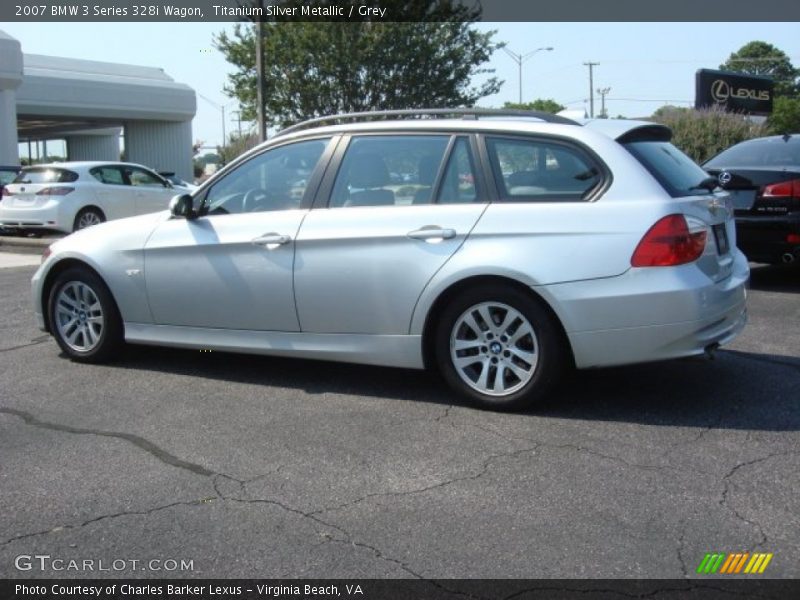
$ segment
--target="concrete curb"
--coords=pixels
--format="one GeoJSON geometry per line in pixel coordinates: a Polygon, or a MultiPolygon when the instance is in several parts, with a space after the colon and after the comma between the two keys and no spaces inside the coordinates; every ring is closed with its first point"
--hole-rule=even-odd
{"type": "Polygon", "coordinates": [[[59,239],[50,237],[44,238],[20,237],[0,236],[0,251],[6,252],[35,253],[39,254],[43,252],[45,248],[59,239]]]}

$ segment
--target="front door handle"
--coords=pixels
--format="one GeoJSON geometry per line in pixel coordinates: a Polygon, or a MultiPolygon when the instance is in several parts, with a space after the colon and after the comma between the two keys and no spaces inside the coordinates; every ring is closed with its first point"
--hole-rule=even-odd
{"type": "Polygon", "coordinates": [[[451,228],[442,228],[438,226],[426,226],[410,232],[406,235],[411,238],[426,241],[430,241],[448,239],[453,239],[456,235],[456,231],[451,228]]]}
{"type": "Polygon", "coordinates": [[[292,238],[287,235],[282,235],[275,233],[268,233],[253,239],[251,243],[255,245],[266,246],[273,246],[284,245],[291,242],[292,238]]]}

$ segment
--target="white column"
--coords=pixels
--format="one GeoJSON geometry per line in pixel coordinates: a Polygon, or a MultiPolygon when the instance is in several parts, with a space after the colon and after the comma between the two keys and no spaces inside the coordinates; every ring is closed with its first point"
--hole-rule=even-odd
{"type": "Polygon", "coordinates": [[[0,164],[9,165],[19,165],[16,102],[16,88],[21,84],[23,73],[23,59],[19,41],[0,31],[0,164]]]}
{"type": "Polygon", "coordinates": [[[188,181],[193,180],[192,155],[192,136],[191,121],[176,122],[156,121],[128,121],[125,127],[124,140],[126,160],[130,162],[142,164],[156,171],[167,171],[174,172],[179,177],[188,181]]]}

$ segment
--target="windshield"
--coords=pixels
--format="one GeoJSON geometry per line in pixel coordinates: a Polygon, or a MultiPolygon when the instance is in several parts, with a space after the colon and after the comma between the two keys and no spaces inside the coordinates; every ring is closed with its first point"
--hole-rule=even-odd
{"type": "Polygon", "coordinates": [[[710,193],[709,189],[701,187],[701,183],[708,179],[709,175],[690,158],[669,142],[659,141],[637,141],[623,144],[625,148],[653,175],[671,196],[678,197],[703,193],[710,193]]]}
{"type": "Polygon", "coordinates": [[[703,165],[708,168],[774,167],[793,166],[800,166],[800,137],[790,137],[786,136],[756,139],[742,142],[725,150],[703,165]]]}

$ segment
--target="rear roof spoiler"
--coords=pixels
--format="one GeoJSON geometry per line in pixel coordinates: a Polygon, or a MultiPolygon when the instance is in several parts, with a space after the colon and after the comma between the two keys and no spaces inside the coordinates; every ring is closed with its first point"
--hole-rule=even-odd
{"type": "Polygon", "coordinates": [[[632,129],[618,137],[617,141],[621,143],[628,143],[646,141],[653,141],[670,142],[672,135],[671,130],[666,126],[658,124],[645,125],[632,129]]]}

